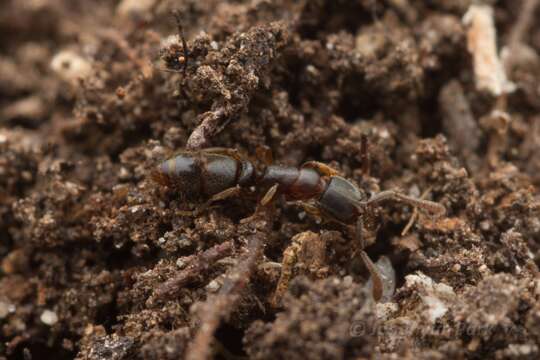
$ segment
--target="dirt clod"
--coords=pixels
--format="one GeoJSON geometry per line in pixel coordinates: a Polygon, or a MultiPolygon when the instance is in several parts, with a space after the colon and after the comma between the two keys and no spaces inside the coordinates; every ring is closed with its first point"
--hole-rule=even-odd
{"type": "Polygon", "coordinates": [[[285,0],[83,1],[53,0],[29,1],[3,0],[0,9],[0,359],[113,359],[302,358],[456,358],[537,359],[540,351],[540,196],[540,129],[538,85],[540,81],[540,29],[538,0],[460,1],[285,0]],[[443,217],[431,216],[400,202],[386,202],[366,222],[367,255],[392,271],[392,281],[383,303],[372,302],[368,272],[361,260],[355,230],[312,215],[304,205],[277,200],[265,209],[252,191],[216,203],[194,216],[187,216],[201,201],[155,182],[151,175],[157,164],[184,148],[195,150],[207,147],[233,148],[253,159],[261,148],[268,147],[276,163],[297,166],[312,159],[329,165],[370,195],[387,189],[439,203],[447,209],[443,217]],[[363,153],[362,138],[369,139],[370,168],[363,153]]]}

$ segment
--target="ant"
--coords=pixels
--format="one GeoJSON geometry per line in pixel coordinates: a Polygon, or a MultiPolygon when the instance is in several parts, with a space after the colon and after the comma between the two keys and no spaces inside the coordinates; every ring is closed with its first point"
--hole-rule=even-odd
{"type": "MultiPolygon", "coordinates": [[[[269,205],[276,196],[281,195],[288,201],[299,201],[307,213],[335,222],[346,225],[355,225],[356,234],[360,247],[360,255],[373,280],[372,290],[375,301],[379,301],[383,294],[383,276],[364,250],[366,246],[364,236],[364,219],[371,216],[375,207],[387,200],[400,201],[435,215],[444,215],[445,207],[435,202],[411,197],[392,190],[385,190],[368,197],[366,192],[350,181],[339,175],[338,171],[322,163],[315,161],[308,161],[300,167],[283,166],[271,164],[271,155],[262,153],[258,148],[258,157],[265,160],[259,165],[243,156],[237,150],[226,148],[209,148],[195,151],[181,151],[171,158],[161,163],[152,174],[153,179],[160,184],[178,190],[182,196],[188,198],[203,197],[209,200],[193,212],[180,212],[185,215],[195,215],[206,209],[214,202],[241,194],[243,189],[248,189],[252,187],[266,190],[258,204],[263,207],[269,205]]],[[[364,172],[369,172],[369,163],[367,137],[362,136],[361,148],[364,172]]]]}

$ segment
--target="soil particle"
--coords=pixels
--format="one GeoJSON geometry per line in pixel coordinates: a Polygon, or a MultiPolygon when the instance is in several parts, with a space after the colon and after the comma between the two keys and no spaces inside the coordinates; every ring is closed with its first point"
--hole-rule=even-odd
{"type": "Polygon", "coordinates": [[[314,282],[302,277],[297,277],[291,285],[290,294],[284,300],[284,311],[278,314],[275,322],[265,324],[261,321],[255,321],[248,330],[245,339],[248,356],[253,358],[262,359],[279,357],[297,359],[308,357],[318,359],[328,358],[369,357],[374,349],[374,342],[363,331],[375,327],[376,321],[373,304],[367,291],[361,286],[352,282],[346,282],[334,277],[314,282]]]}
{"type": "Polygon", "coordinates": [[[165,359],[249,356],[255,358],[500,358],[538,358],[540,335],[539,266],[540,262],[539,139],[540,25],[521,10],[534,9],[534,1],[481,1],[481,5],[493,8],[492,56],[501,61],[508,82],[516,85],[516,91],[493,97],[476,90],[475,58],[467,48],[468,27],[461,22],[465,13],[480,2],[470,0],[306,1],[274,0],[219,1],[209,0],[122,2],[21,1],[5,0],[0,7],[0,359],[165,359]],[[300,204],[278,200],[265,212],[258,208],[254,192],[217,202],[195,217],[184,215],[205,200],[180,196],[181,191],[160,186],[149,176],[156,165],[182,148],[233,147],[253,160],[260,147],[268,146],[276,163],[294,166],[313,160],[324,162],[358,185],[369,195],[389,189],[440,203],[447,209],[444,217],[431,217],[402,203],[386,202],[367,223],[367,252],[373,260],[389,261],[395,272],[395,292],[389,289],[386,303],[374,304],[369,293],[369,274],[358,257],[359,243],[352,229],[309,215],[300,204]],[[362,151],[362,136],[368,136],[371,165],[369,175],[362,151]]]}

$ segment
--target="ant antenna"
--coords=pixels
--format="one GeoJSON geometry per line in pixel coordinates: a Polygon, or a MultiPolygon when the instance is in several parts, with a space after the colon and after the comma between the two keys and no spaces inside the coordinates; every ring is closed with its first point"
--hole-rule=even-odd
{"type": "Polygon", "coordinates": [[[184,76],[185,76],[187,69],[188,62],[189,52],[185,38],[182,24],[181,15],[179,10],[176,9],[172,11],[172,14],[175,19],[177,25],[178,33],[179,36],[182,43],[183,51],[184,55],[183,68],[183,72],[184,76]]]}

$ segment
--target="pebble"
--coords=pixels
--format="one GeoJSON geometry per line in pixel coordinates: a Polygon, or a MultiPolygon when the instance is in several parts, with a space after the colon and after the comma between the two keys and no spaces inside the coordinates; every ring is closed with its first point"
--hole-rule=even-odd
{"type": "Polygon", "coordinates": [[[207,290],[211,292],[215,292],[219,290],[220,286],[220,285],[216,280],[212,280],[206,287],[207,290]]]}
{"type": "Polygon", "coordinates": [[[0,319],[2,319],[8,316],[9,314],[14,312],[15,310],[15,306],[12,304],[7,303],[2,301],[0,301],[0,319]]]}
{"type": "Polygon", "coordinates": [[[183,257],[179,258],[178,258],[176,262],[176,266],[180,269],[184,268],[186,266],[186,262],[183,257]]]}
{"type": "Polygon", "coordinates": [[[119,3],[117,7],[117,11],[118,15],[125,17],[132,16],[142,16],[151,12],[156,3],[156,0],[124,0],[119,3]]]}
{"type": "Polygon", "coordinates": [[[43,323],[47,325],[52,326],[58,322],[58,318],[57,314],[53,311],[49,310],[44,310],[40,317],[40,319],[43,323]]]}
{"type": "Polygon", "coordinates": [[[53,58],[50,65],[53,71],[59,75],[64,80],[70,82],[76,82],[78,79],[87,77],[92,74],[92,66],[90,62],[81,56],[74,52],[69,50],[58,52],[53,58]]]}

